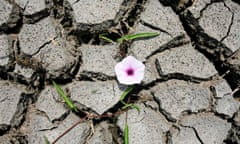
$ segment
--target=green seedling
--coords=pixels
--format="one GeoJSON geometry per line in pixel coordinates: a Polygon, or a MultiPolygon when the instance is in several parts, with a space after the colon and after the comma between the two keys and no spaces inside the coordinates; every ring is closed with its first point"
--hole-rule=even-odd
{"type": "Polygon", "coordinates": [[[136,105],[132,103],[131,104],[127,104],[127,103],[123,101],[128,94],[134,89],[134,85],[130,86],[123,92],[123,93],[120,98],[120,101],[124,106],[121,108],[125,109],[129,107],[134,108],[139,112],[140,112],[140,108],[136,105]]]}
{"type": "MultiPolygon", "coordinates": [[[[143,33],[131,34],[123,36],[122,37],[117,39],[117,42],[120,43],[121,43],[125,40],[131,40],[143,38],[147,38],[154,37],[159,35],[159,33],[155,32],[146,32],[148,33],[143,33]]],[[[105,32],[104,34],[100,34],[99,37],[100,38],[105,40],[111,43],[113,43],[115,42],[106,36],[107,35],[105,32]]]]}
{"type": "MultiPolygon", "coordinates": [[[[125,109],[129,107],[136,109],[139,113],[140,112],[140,108],[136,105],[132,103],[128,104],[127,103],[123,101],[128,94],[134,89],[134,85],[132,85],[128,87],[123,93],[120,98],[120,101],[124,106],[121,108],[125,109]]],[[[124,144],[129,144],[129,132],[128,125],[126,122],[124,130],[124,144]]]]}
{"type": "Polygon", "coordinates": [[[128,94],[134,89],[134,85],[131,86],[129,86],[123,93],[120,98],[120,102],[121,100],[123,104],[128,105],[123,101],[128,94]]]}
{"type": "Polygon", "coordinates": [[[142,33],[134,34],[126,35],[118,39],[117,40],[118,43],[122,43],[124,40],[128,40],[126,41],[131,40],[143,38],[147,38],[154,37],[159,35],[159,33],[153,32],[149,32],[147,33],[142,33]]]}
{"type": "Polygon", "coordinates": [[[107,34],[105,32],[104,34],[100,34],[99,37],[100,38],[105,40],[109,42],[110,43],[114,43],[114,41],[107,37],[106,36],[107,34]]]}
{"type": "Polygon", "coordinates": [[[124,144],[129,144],[129,132],[128,125],[126,123],[124,130],[124,144]]]}
{"type": "Polygon", "coordinates": [[[50,143],[46,136],[44,136],[44,138],[45,144],[50,144],[50,143]]]}
{"type": "Polygon", "coordinates": [[[52,81],[53,85],[59,94],[63,99],[66,104],[67,104],[69,108],[75,112],[78,112],[77,108],[76,108],[70,99],[66,96],[64,92],[61,88],[61,87],[57,85],[54,81],[52,81]]]}
{"type": "Polygon", "coordinates": [[[126,109],[126,108],[130,107],[134,109],[136,109],[140,114],[140,108],[136,105],[132,103],[131,104],[127,104],[123,107],[122,108],[122,109],[126,109]]]}

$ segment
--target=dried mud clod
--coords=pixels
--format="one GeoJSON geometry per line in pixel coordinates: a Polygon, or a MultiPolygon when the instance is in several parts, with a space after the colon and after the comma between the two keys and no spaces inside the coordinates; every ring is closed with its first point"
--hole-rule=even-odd
{"type": "Polygon", "coordinates": [[[56,142],[56,138],[80,119],[82,122],[60,139],[57,143],[123,143],[125,119],[128,119],[130,143],[156,143],[160,142],[164,144],[185,143],[201,144],[211,142],[231,144],[239,143],[239,114],[240,58],[238,26],[240,6],[237,0],[118,0],[103,0],[99,1],[79,0],[0,0],[0,121],[0,143],[44,143],[44,136],[51,142],[56,142]],[[139,114],[136,109],[122,110],[123,105],[119,100],[126,87],[118,83],[115,76],[114,67],[120,60],[131,54],[145,64],[145,76],[142,83],[135,88],[124,100],[138,105],[141,109],[139,114]],[[161,34],[156,37],[125,41],[119,44],[115,41],[125,35],[143,32],[153,32],[161,34]],[[73,101],[79,112],[72,112],[62,100],[52,85],[53,79],[64,91],[69,99],[73,101]],[[100,38],[98,38],[102,34],[116,42],[111,43],[100,38]]]}

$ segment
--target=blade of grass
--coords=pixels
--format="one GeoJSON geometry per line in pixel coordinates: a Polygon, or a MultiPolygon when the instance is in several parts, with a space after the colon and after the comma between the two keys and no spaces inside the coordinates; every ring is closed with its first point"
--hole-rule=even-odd
{"type": "Polygon", "coordinates": [[[126,108],[130,107],[137,110],[139,114],[141,110],[137,105],[136,105],[132,103],[131,104],[127,104],[123,107],[122,108],[122,109],[126,109],[126,108]]]}
{"type": "Polygon", "coordinates": [[[125,108],[131,107],[132,104],[126,104],[121,108],[123,109],[127,109],[125,108]]]}
{"type": "Polygon", "coordinates": [[[133,90],[134,86],[135,85],[132,85],[128,87],[127,90],[124,91],[120,98],[121,103],[125,105],[121,108],[124,109],[125,109],[129,107],[136,109],[139,113],[140,111],[140,109],[137,105],[133,104],[127,104],[127,103],[123,101],[128,94],[129,93],[133,90]]]}
{"type": "Polygon", "coordinates": [[[141,110],[140,107],[134,104],[130,104],[132,105],[130,106],[138,111],[139,114],[141,110]]]}
{"type": "Polygon", "coordinates": [[[46,136],[44,136],[44,138],[45,144],[50,144],[50,143],[46,136]]]}
{"type": "Polygon", "coordinates": [[[129,144],[129,132],[128,125],[126,123],[124,130],[124,144],[129,144]]]}
{"type": "Polygon", "coordinates": [[[100,34],[99,37],[100,38],[107,41],[111,43],[114,43],[114,41],[109,38],[104,35],[106,34],[100,34]]]}
{"type": "Polygon", "coordinates": [[[120,98],[121,101],[123,101],[123,100],[127,95],[127,94],[133,90],[134,86],[135,85],[132,85],[128,87],[123,93],[120,98]]]}
{"type": "Polygon", "coordinates": [[[52,82],[55,88],[59,94],[63,99],[70,109],[76,112],[78,112],[77,108],[76,108],[70,99],[66,96],[64,92],[60,87],[61,86],[58,86],[53,80],[52,82]]]}
{"type": "Polygon", "coordinates": [[[122,43],[124,39],[125,40],[131,40],[135,39],[144,38],[154,37],[159,35],[159,33],[155,32],[148,32],[146,33],[142,33],[134,34],[126,35],[118,39],[117,40],[118,43],[122,43]]]}

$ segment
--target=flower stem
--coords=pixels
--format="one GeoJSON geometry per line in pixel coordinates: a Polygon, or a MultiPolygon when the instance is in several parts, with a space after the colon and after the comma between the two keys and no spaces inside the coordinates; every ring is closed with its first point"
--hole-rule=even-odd
{"type": "Polygon", "coordinates": [[[134,85],[132,85],[128,87],[123,93],[120,98],[120,100],[124,105],[128,105],[123,101],[128,94],[130,92],[134,89],[134,85]]]}

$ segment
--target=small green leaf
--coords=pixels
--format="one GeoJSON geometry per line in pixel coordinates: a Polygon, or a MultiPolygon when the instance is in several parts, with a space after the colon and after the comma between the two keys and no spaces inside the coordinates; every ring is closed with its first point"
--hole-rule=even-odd
{"type": "Polygon", "coordinates": [[[140,112],[140,108],[136,105],[132,103],[131,104],[127,104],[127,103],[123,101],[124,99],[128,94],[129,93],[134,89],[134,85],[132,85],[128,87],[123,93],[120,98],[121,103],[125,106],[122,107],[122,109],[125,109],[129,107],[136,109],[139,113],[140,112]]]}
{"type": "Polygon", "coordinates": [[[125,109],[132,106],[132,104],[123,104],[125,105],[121,108],[124,109],[125,109]]]}
{"type": "Polygon", "coordinates": [[[53,81],[52,82],[55,88],[59,94],[64,100],[67,105],[68,105],[70,109],[76,111],[74,112],[78,112],[77,108],[76,108],[69,98],[65,95],[64,91],[53,81]]]}
{"type": "Polygon", "coordinates": [[[126,109],[126,108],[130,107],[137,110],[139,114],[141,110],[142,109],[138,108],[140,107],[132,103],[130,104],[125,104],[122,108],[122,109],[126,109]]]}
{"type": "Polygon", "coordinates": [[[134,104],[130,104],[132,105],[130,106],[138,111],[139,114],[141,110],[140,107],[134,104]]]}
{"type": "Polygon", "coordinates": [[[124,144],[129,144],[129,132],[128,125],[126,123],[124,130],[124,144]]]}
{"type": "Polygon", "coordinates": [[[133,90],[134,86],[135,85],[132,85],[128,87],[123,93],[120,98],[120,101],[124,101],[123,100],[127,95],[127,94],[133,90]]]}
{"type": "Polygon", "coordinates": [[[99,37],[100,38],[105,40],[111,43],[114,43],[114,41],[109,38],[105,36],[107,34],[100,34],[99,37]]]}
{"type": "Polygon", "coordinates": [[[44,138],[45,144],[50,144],[50,143],[46,136],[44,136],[44,138]]]}
{"type": "Polygon", "coordinates": [[[125,40],[132,40],[141,38],[145,38],[154,37],[159,35],[159,33],[155,32],[149,32],[147,33],[142,33],[134,34],[126,35],[118,39],[117,40],[118,43],[122,43],[124,39],[125,40]]]}

